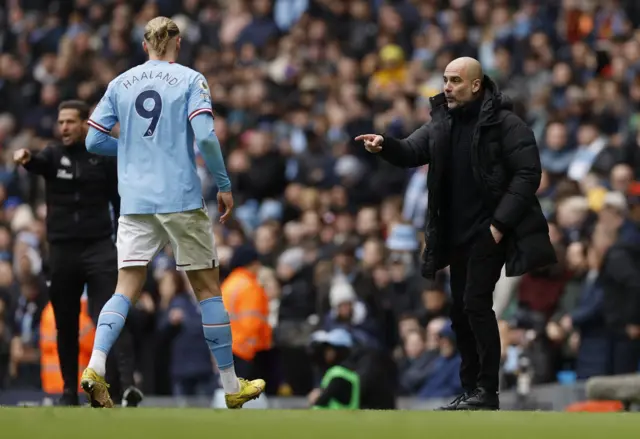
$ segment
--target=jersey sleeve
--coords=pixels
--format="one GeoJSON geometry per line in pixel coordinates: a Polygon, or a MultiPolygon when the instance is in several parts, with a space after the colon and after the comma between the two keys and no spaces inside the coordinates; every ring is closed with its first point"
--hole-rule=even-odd
{"type": "Polygon", "coordinates": [[[209,88],[206,80],[202,74],[198,74],[190,84],[188,94],[188,120],[190,121],[195,117],[200,114],[206,113],[211,115],[213,118],[210,89],[209,88]]]}
{"type": "Polygon", "coordinates": [[[104,95],[96,107],[88,120],[88,124],[92,127],[100,131],[108,134],[117,122],[118,121],[115,109],[114,96],[114,90],[113,83],[110,83],[104,95]]]}

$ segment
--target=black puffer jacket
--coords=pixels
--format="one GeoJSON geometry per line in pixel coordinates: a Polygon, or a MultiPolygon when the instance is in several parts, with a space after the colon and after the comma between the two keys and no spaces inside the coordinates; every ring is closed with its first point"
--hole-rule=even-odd
{"type": "MultiPolygon", "coordinates": [[[[536,196],[541,176],[541,167],[538,148],[532,131],[512,110],[512,104],[508,98],[498,91],[497,85],[486,75],[483,81],[484,95],[478,123],[474,133],[471,148],[474,181],[481,188],[484,203],[493,213],[492,224],[503,232],[507,248],[506,272],[508,276],[519,276],[531,270],[555,263],[557,259],[548,234],[548,226],[536,196]]],[[[436,271],[449,265],[449,243],[443,229],[444,218],[440,213],[444,200],[443,193],[443,177],[446,170],[446,149],[450,147],[451,119],[447,109],[444,93],[430,99],[432,107],[432,120],[404,139],[385,138],[380,156],[392,164],[402,167],[417,167],[429,163],[428,182],[428,205],[426,234],[426,249],[423,255],[422,273],[425,278],[434,279],[436,271]]]]}

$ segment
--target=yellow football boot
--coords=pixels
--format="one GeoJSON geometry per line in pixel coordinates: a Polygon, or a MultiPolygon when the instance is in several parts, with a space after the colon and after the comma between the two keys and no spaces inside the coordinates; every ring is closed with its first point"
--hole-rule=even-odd
{"type": "Polygon", "coordinates": [[[240,378],[239,377],[240,388],[240,392],[233,394],[225,394],[225,398],[226,404],[229,409],[240,409],[247,402],[256,399],[261,395],[265,388],[266,384],[264,380],[258,379],[250,381],[240,378]]]}
{"type": "Polygon", "coordinates": [[[109,386],[103,377],[99,376],[93,369],[89,368],[84,370],[81,379],[81,386],[87,395],[92,407],[101,408],[112,408],[114,405],[112,401],[108,390],[109,386]]]}

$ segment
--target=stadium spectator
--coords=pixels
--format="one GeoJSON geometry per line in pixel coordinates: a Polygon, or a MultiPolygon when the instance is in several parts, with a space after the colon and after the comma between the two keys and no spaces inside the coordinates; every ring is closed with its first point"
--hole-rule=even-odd
{"type": "Polygon", "coordinates": [[[626,200],[622,194],[613,191],[605,199],[603,208],[600,212],[600,229],[595,230],[593,240],[595,246],[607,248],[602,269],[604,296],[604,311],[606,324],[610,337],[610,354],[611,374],[627,374],[637,371],[640,358],[640,281],[640,231],[626,218],[627,212],[626,200]]]}
{"type": "Polygon", "coordinates": [[[463,388],[460,379],[459,369],[460,369],[461,358],[455,343],[455,333],[451,328],[451,324],[447,322],[437,334],[438,340],[438,346],[437,355],[428,369],[429,372],[425,381],[417,393],[419,397],[426,398],[449,398],[462,392],[463,388]]]}
{"type": "Polygon", "coordinates": [[[181,406],[187,406],[185,397],[197,395],[206,396],[212,395],[216,388],[213,363],[211,354],[201,334],[202,330],[199,315],[199,307],[194,295],[188,289],[183,274],[173,271],[168,271],[163,276],[159,284],[160,293],[164,300],[168,302],[168,306],[161,311],[158,323],[158,329],[161,339],[169,344],[171,353],[170,368],[170,373],[172,381],[173,396],[177,398],[181,406]]]}
{"type": "Polygon", "coordinates": [[[421,389],[426,382],[430,371],[430,366],[438,355],[436,350],[426,350],[425,335],[422,331],[412,331],[407,335],[404,346],[405,356],[399,364],[399,386],[400,394],[409,395],[414,395],[421,389]]]}
{"type": "Polygon", "coordinates": [[[348,331],[337,328],[329,331],[317,331],[312,334],[309,348],[314,365],[320,376],[319,386],[308,395],[308,399],[312,407],[316,409],[365,409],[382,410],[395,408],[395,375],[392,371],[393,365],[388,363],[385,357],[380,351],[362,346],[352,338],[348,331]]]}

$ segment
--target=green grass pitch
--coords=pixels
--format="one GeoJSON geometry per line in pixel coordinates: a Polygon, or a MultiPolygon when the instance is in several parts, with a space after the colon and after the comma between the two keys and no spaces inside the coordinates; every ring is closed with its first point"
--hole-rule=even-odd
{"type": "Polygon", "coordinates": [[[145,439],[195,439],[199,438],[224,439],[409,439],[460,439],[570,439],[573,434],[579,439],[640,439],[640,413],[604,414],[573,413],[507,412],[446,413],[422,411],[360,411],[352,412],[330,411],[240,410],[236,411],[204,409],[166,409],[148,408],[107,410],[83,408],[0,408],[0,439],[103,439],[145,439]]]}

